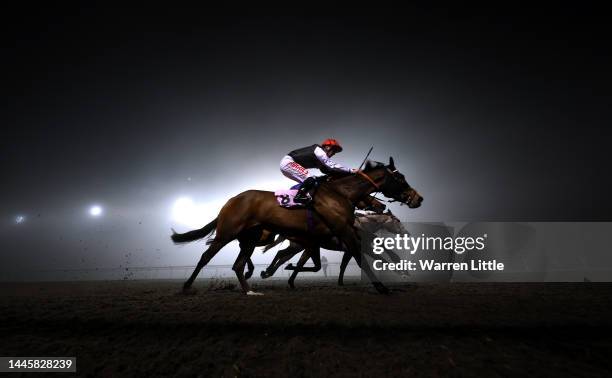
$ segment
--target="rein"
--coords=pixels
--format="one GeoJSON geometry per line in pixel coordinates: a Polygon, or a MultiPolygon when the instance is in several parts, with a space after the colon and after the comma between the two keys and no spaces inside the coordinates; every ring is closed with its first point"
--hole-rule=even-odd
{"type": "Polygon", "coordinates": [[[380,189],[379,185],[374,182],[367,174],[363,173],[363,171],[359,170],[355,172],[360,175],[368,181],[378,190],[380,190],[380,189]]]}

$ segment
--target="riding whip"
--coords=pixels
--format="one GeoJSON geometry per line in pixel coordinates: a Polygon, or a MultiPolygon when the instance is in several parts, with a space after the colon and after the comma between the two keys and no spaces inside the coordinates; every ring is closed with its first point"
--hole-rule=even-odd
{"type": "Polygon", "coordinates": [[[373,149],[373,147],[372,145],[368,152],[366,156],[361,164],[358,169],[358,171],[360,171],[363,165],[364,165],[373,149]]]}

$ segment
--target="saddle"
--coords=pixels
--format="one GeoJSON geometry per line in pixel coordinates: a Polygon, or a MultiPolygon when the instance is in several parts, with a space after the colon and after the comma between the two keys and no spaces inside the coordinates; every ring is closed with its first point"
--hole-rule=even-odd
{"type": "Polygon", "coordinates": [[[297,184],[293,186],[289,189],[283,189],[275,191],[274,194],[280,206],[286,208],[301,208],[308,207],[311,202],[314,201],[314,197],[318,187],[323,182],[327,180],[327,176],[323,176],[314,178],[314,182],[307,192],[308,196],[310,197],[310,201],[306,203],[298,202],[295,201],[295,197],[297,194],[302,184],[297,184]]]}

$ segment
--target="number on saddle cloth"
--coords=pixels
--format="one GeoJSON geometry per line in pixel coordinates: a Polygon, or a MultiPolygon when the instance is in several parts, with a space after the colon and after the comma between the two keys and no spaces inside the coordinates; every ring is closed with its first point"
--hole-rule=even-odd
{"type": "Polygon", "coordinates": [[[283,190],[278,190],[274,192],[274,194],[279,205],[286,208],[292,208],[303,207],[303,205],[298,203],[294,202],[294,198],[297,193],[298,189],[281,189],[283,190]]]}
{"type": "MultiPolygon", "coordinates": [[[[274,193],[278,203],[282,207],[289,208],[293,208],[304,207],[304,205],[298,202],[294,202],[294,198],[303,183],[297,183],[289,189],[284,189],[278,190],[274,193]]],[[[321,183],[320,178],[314,178],[315,180],[309,192],[314,196],[314,192],[321,183]]]]}

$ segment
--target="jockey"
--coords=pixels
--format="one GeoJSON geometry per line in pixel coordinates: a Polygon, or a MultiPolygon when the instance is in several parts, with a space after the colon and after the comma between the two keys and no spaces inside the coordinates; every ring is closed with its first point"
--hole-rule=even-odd
{"type": "Polygon", "coordinates": [[[336,139],[325,139],[321,145],[316,144],[291,151],[288,155],[284,156],[280,163],[280,171],[287,177],[301,184],[293,201],[300,203],[308,203],[311,199],[308,192],[315,184],[317,180],[313,177],[309,177],[308,168],[317,168],[324,172],[349,173],[355,172],[355,169],[347,168],[337,163],[333,162],[330,158],[337,153],[343,151],[341,146],[336,139]]]}

